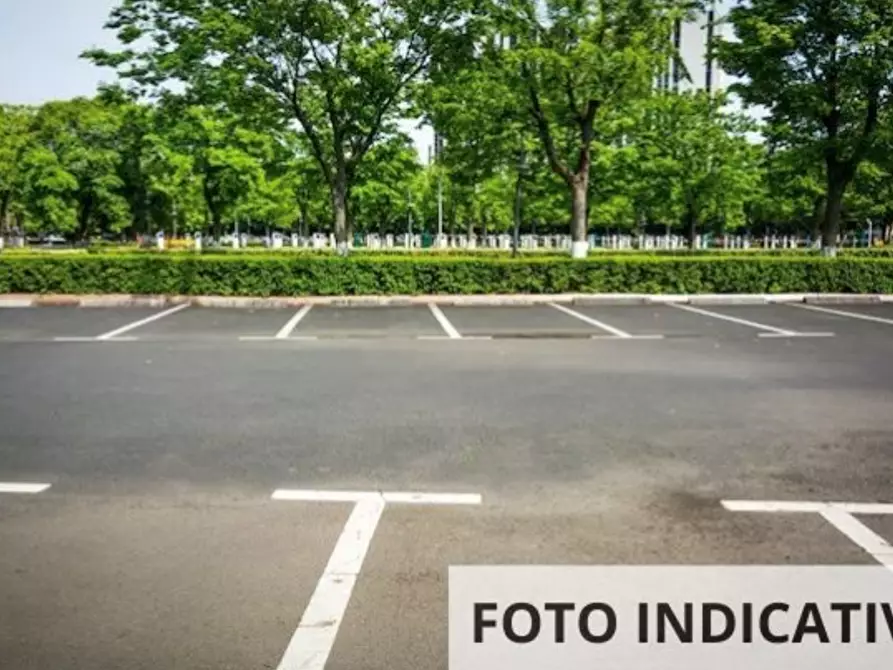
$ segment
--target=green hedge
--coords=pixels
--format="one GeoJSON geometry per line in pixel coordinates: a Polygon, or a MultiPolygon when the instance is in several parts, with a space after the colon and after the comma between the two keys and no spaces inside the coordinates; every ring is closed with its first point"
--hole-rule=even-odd
{"type": "Polygon", "coordinates": [[[464,257],[357,255],[347,258],[329,256],[132,254],[90,255],[0,254],[0,293],[98,294],[103,293],[280,296],[319,295],[527,293],[592,292],[702,293],[801,292],[893,293],[893,258],[846,257],[833,259],[809,256],[691,256],[629,255],[597,256],[581,261],[551,257],[464,257]]]}

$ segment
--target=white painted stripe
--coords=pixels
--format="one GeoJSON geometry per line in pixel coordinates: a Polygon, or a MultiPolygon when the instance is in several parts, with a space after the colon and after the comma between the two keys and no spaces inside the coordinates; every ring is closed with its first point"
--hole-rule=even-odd
{"type": "Polygon", "coordinates": [[[820,338],[835,337],[835,333],[831,332],[795,332],[791,333],[786,333],[782,334],[778,333],[760,333],[756,336],[762,338],[770,338],[768,339],[777,338],[816,338],[816,337],[820,338]]]}
{"type": "Polygon", "coordinates": [[[724,500],[720,502],[724,508],[730,511],[739,512],[769,512],[812,513],[820,512],[828,508],[829,503],[813,502],[786,501],[724,500]]]}
{"type": "Polygon", "coordinates": [[[386,502],[398,504],[432,504],[455,505],[480,505],[483,497],[479,494],[459,493],[388,492],[366,491],[339,491],[288,489],[278,489],[272,495],[273,500],[316,502],[351,502],[355,503],[360,501],[380,498],[386,502]]]}
{"type": "Polygon", "coordinates": [[[822,502],[804,501],[769,501],[747,500],[724,500],[720,502],[724,508],[730,511],[743,512],[819,513],[832,509],[838,509],[853,514],[876,515],[893,515],[893,504],[883,503],[822,502]]]}
{"type": "Polygon", "coordinates": [[[821,512],[821,516],[856,544],[862,548],[877,561],[893,571],[893,547],[885,540],[858,520],[848,512],[839,508],[833,507],[821,512]]]}
{"type": "Polygon", "coordinates": [[[0,308],[27,308],[31,307],[35,303],[30,299],[8,299],[6,300],[0,300],[0,308]]]}
{"type": "Polygon", "coordinates": [[[382,496],[386,503],[405,504],[461,505],[480,505],[483,497],[479,494],[443,493],[387,492],[383,492],[382,496]]]}
{"type": "Polygon", "coordinates": [[[458,331],[443,313],[439,306],[433,303],[427,303],[432,314],[446,334],[451,339],[463,339],[462,335],[458,331]]]}
{"type": "Polygon", "coordinates": [[[326,664],[348,605],[361,568],[385,506],[385,501],[380,497],[360,499],[356,504],[342,532],[321,578],[277,668],[279,670],[323,670],[326,664]]]}
{"type": "Polygon", "coordinates": [[[781,335],[790,336],[796,335],[796,332],[775,327],[707,310],[688,305],[674,304],[670,303],[668,306],[679,309],[722,320],[781,335]]]}
{"type": "Polygon", "coordinates": [[[0,493],[19,494],[36,494],[45,491],[51,487],[51,484],[47,483],[24,483],[0,482],[0,493]]]}
{"type": "Polygon", "coordinates": [[[852,318],[868,321],[886,324],[887,325],[893,325],[893,319],[885,318],[841,310],[802,304],[792,305],[792,306],[823,313],[852,318]]]}
{"type": "Polygon", "coordinates": [[[145,318],[126,325],[122,327],[108,332],[98,336],[95,339],[100,341],[113,339],[122,334],[154,321],[158,320],[165,317],[190,307],[188,303],[184,304],[168,309],[145,318]]]}
{"type": "Polygon", "coordinates": [[[312,304],[307,304],[300,309],[277,333],[275,336],[276,339],[285,339],[289,338],[292,332],[304,317],[309,313],[313,306],[312,304]]]}
{"type": "Polygon", "coordinates": [[[621,330],[561,305],[554,303],[550,303],[550,306],[575,318],[610,333],[619,338],[627,339],[633,337],[628,333],[621,330]]]}

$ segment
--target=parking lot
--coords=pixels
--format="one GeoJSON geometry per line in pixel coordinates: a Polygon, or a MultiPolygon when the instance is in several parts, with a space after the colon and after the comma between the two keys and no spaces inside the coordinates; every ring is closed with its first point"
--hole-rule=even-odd
{"type": "Polygon", "coordinates": [[[105,308],[49,307],[0,309],[0,341],[161,341],[178,340],[263,341],[302,341],[324,339],[498,339],[502,338],[654,340],[667,338],[746,339],[884,335],[893,324],[893,303],[875,304],[816,305],[792,304],[740,305],[726,304],[692,306],[687,304],[647,305],[576,305],[548,304],[489,307],[482,306],[424,305],[376,307],[301,306],[295,309],[276,308],[256,309],[206,308],[183,305],[166,308],[105,308]]]}
{"type": "Polygon", "coordinates": [[[893,489],[890,478],[893,449],[893,305],[543,305],[519,307],[421,306],[385,308],[324,306],[247,310],[181,306],[152,309],[42,307],[0,310],[0,668],[21,669],[178,668],[182,669],[441,670],[447,667],[447,567],[462,564],[893,564],[893,489]]]}

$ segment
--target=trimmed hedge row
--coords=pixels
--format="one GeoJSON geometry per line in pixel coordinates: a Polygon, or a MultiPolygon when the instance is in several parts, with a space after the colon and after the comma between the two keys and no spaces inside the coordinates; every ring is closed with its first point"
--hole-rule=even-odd
{"type": "Polygon", "coordinates": [[[833,259],[805,256],[601,256],[575,261],[568,258],[508,257],[356,256],[348,258],[309,255],[217,256],[166,254],[58,255],[21,255],[0,255],[0,293],[100,294],[104,293],[273,296],[329,295],[540,293],[580,292],[689,293],[833,292],[850,293],[893,293],[893,259],[848,257],[833,259]]]}

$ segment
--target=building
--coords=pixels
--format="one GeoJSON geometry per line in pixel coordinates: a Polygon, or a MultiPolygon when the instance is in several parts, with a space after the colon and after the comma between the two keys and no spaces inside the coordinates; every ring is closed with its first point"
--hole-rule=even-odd
{"type": "Polygon", "coordinates": [[[680,59],[671,58],[665,71],[658,81],[658,85],[665,90],[687,91],[692,89],[714,91],[726,88],[730,82],[730,78],[719,68],[710,53],[709,44],[714,37],[721,36],[727,28],[722,22],[722,18],[731,6],[733,0],[714,0],[707,8],[691,21],[677,22],[670,37],[680,59]]]}

